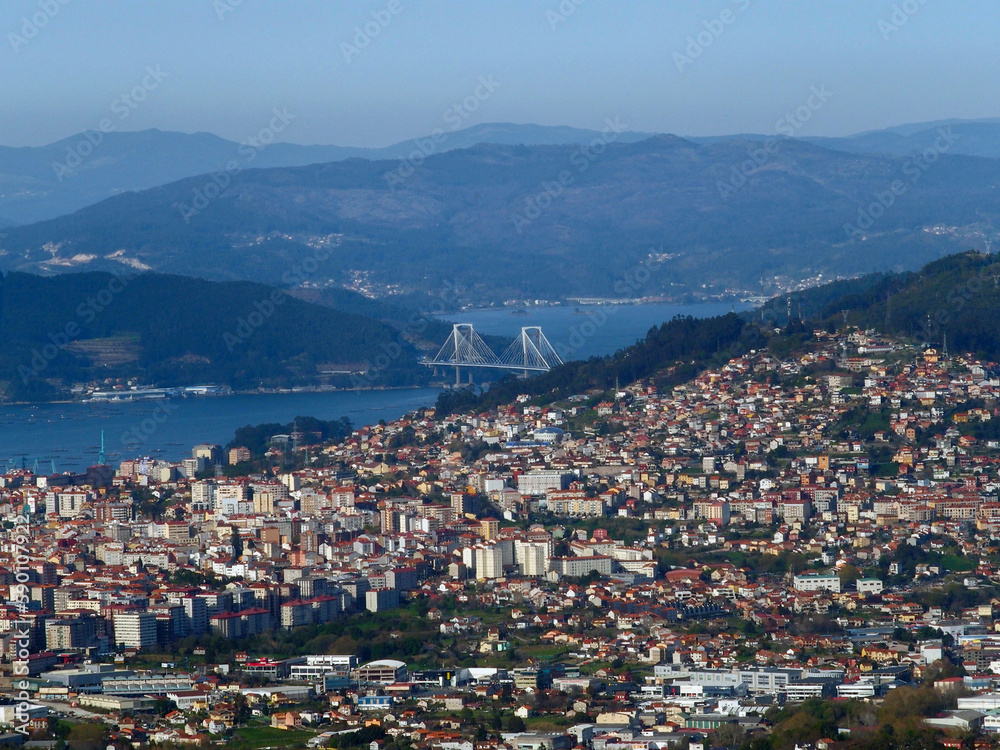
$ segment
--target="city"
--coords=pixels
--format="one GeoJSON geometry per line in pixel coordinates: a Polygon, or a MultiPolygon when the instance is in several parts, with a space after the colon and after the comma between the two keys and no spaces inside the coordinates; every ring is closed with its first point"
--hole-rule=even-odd
{"type": "Polygon", "coordinates": [[[433,0],[105,0],[8,0],[0,4],[0,378],[0,747],[46,750],[1000,750],[1000,134],[995,1],[661,0],[433,0]]]}
{"type": "Polygon", "coordinates": [[[935,707],[918,725],[953,737],[1000,732],[1000,635],[994,627],[1000,559],[999,366],[853,329],[838,333],[816,330],[804,352],[786,359],[754,350],[665,393],[643,382],[545,407],[522,400],[492,411],[441,416],[426,408],[397,421],[356,429],[345,439],[310,448],[304,435],[274,435],[264,462],[278,468],[298,452],[307,465],[285,472],[221,476],[222,468],[247,467],[253,457],[248,448],[199,445],[179,464],[139,458],[74,476],[12,471],[2,477],[5,527],[6,643],[12,683],[28,707],[0,715],[12,730],[47,735],[61,716],[85,716],[112,726],[110,738],[124,744],[248,742],[264,729],[291,731],[298,741],[352,743],[345,731],[400,746],[450,748],[501,743],[520,748],[696,747],[715,738],[777,737],[795,711],[821,700],[841,709],[823,736],[798,736],[814,745],[877,730],[889,693],[914,693],[909,703],[935,707]]]}

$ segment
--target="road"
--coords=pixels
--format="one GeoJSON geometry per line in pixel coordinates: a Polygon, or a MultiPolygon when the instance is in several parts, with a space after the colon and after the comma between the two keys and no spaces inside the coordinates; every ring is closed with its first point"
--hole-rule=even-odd
{"type": "Polygon", "coordinates": [[[109,722],[108,716],[88,711],[79,707],[73,707],[68,702],[63,702],[40,700],[33,700],[32,702],[48,707],[53,712],[60,712],[72,717],[92,721],[100,721],[109,722]]]}

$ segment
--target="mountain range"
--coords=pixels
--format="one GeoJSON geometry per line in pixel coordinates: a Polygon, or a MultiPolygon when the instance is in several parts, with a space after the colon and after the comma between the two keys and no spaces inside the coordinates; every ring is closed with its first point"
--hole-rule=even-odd
{"type": "MultiPolygon", "coordinates": [[[[301,145],[279,142],[264,146],[249,141],[236,142],[208,133],[185,133],[156,130],[112,132],[86,131],[40,147],[0,147],[0,226],[22,225],[60,216],[124,192],[142,190],[222,169],[234,159],[243,169],[298,166],[351,159],[388,160],[419,158],[485,143],[504,145],[576,145],[588,143],[601,135],[600,131],[561,126],[503,123],[486,123],[462,129],[440,129],[429,135],[378,148],[325,145],[301,145]]],[[[914,154],[934,144],[939,127],[950,128],[959,136],[950,153],[993,158],[1000,157],[1000,119],[948,120],[899,126],[845,137],[808,137],[801,140],[831,149],[856,153],[914,154]]],[[[684,136],[697,144],[739,140],[764,141],[773,135],[743,134],[711,137],[684,136]]],[[[635,142],[651,137],[652,133],[625,130],[618,135],[617,142],[635,142]]]]}
{"type": "Polygon", "coordinates": [[[190,178],[148,190],[116,196],[69,215],[0,233],[0,263],[6,268],[46,273],[130,268],[219,279],[250,280],[289,286],[345,286],[380,297],[396,294],[474,302],[587,295],[627,297],[705,295],[758,288],[762,272],[772,293],[775,277],[789,285],[877,271],[913,269],[939,256],[992,242],[1000,225],[1000,160],[942,153],[931,162],[922,157],[847,153],[796,140],[695,142],[674,136],[655,136],[633,143],[618,142],[613,132],[602,135],[599,148],[575,145],[516,146],[483,144],[432,155],[403,175],[398,161],[347,160],[306,166],[254,169],[190,178]]]}
{"type": "MultiPolygon", "coordinates": [[[[298,166],[351,159],[390,160],[466,148],[484,142],[503,144],[554,145],[588,142],[600,133],[579,128],[493,123],[446,131],[380,148],[368,148],[322,145],[301,145],[279,142],[262,145],[251,140],[236,142],[208,133],[185,133],[156,130],[112,132],[86,131],[41,147],[0,147],[0,226],[22,225],[63,215],[121,193],[152,188],[189,177],[214,172],[235,161],[241,169],[298,166]]],[[[641,140],[651,134],[629,132],[622,140],[641,140]]]]}
{"type": "Polygon", "coordinates": [[[53,166],[87,134],[41,148],[0,148],[0,215],[9,225],[0,231],[0,268],[46,274],[103,270],[155,271],[221,280],[244,280],[317,290],[349,288],[377,298],[396,297],[418,307],[447,297],[447,306],[515,299],[581,296],[698,298],[706,295],[764,293],[877,271],[912,269],[948,253],[989,245],[997,234],[1000,120],[928,122],[840,138],[728,137],[690,138],[634,132],[611,120],[602,131],[501,123],[477,126],[375,149],[234,143],[207,133],[108,132],[61,182],[53,166]]]}

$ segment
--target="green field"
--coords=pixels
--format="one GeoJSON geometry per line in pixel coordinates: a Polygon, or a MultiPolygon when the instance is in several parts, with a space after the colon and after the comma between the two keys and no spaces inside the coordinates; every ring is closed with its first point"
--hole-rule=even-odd
{"type": "Polygon", "coordinates": [[[232,747],[250,749],[268,747],[280,747],[285,748],[304,747],[307,740],[315,736],[314,732],[306,730],[284,730],[273,728],[269,726],[249,726],[235,730],[232,739],[226,744],[232,747]]]}

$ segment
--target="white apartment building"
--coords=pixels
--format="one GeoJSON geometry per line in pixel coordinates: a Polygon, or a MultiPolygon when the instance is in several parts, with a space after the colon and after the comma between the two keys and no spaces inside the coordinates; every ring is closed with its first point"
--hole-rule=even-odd
{"type": "Polygon", "coordinates": [[[833,574],[806,573],[808,574],[796,575],[793,580],[794,588],[799,591],[807,592],[826,591],[837,593],[841,593],[841,585],[839,575],[833,574]]]}
{"type": "Polygon", "coordinates": [[[155,645],[157,640],[157,632],[155,615],[149,612],[122,612],[114,614],[114,620],[115,644],[120,644],[132,648],[143,648],[155,645]]]}

